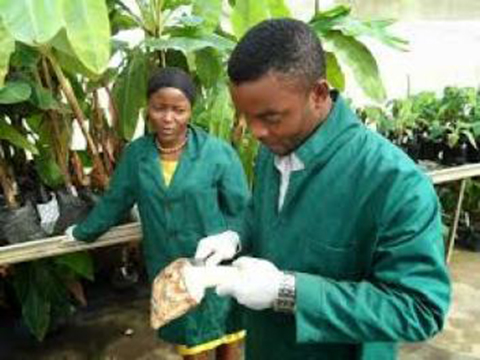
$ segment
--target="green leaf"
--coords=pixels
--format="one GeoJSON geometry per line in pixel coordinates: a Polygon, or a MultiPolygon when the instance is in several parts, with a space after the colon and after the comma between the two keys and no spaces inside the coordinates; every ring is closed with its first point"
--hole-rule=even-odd
{"type": "Polygon", "coordinates": [[[197,16],[198,16],[204,20],[202,24],[202,30],[209,32],[213,32],[217,27],[219,25],[222,14],[222,0],[195,0],[193,4],[192,13],[197,16]]]}
{"type": "Polygon", "coordinates": [[[98,79],[101,75],[96,74],[83,65],[81,61],[77,58],[72,49],[70,52],[67,47],[62,46],[60,41],[57,42],[57,39],[64,37],[66,40],[66,35],[63,29],[55,39],[53,55],[64,71],[70,75],[76,76],[80,74],[81,75],[93,80],[98,79]]]}
{"type": "Polygon", "coordinates": [[[273,18],[286,17],[290,17],[292,16],[290,11],[284,0],[268,0],[268,5],[271,17],[273,18]]]}
{"type": "Polygon", "coordinates": [[[406,40],[390,34],[386,28],[394,23],[394,20],[363,21],[349,17],[346,17],[336,28],[340,30],[345,34],[357,38],[361,36],[367,36],[377,40],[386,45],[399,50],[406,51],[407,49],[408,41],[406,40]]]}
{"type": "Polygon", "coordinates": [[[15,52],[12,54],[10,62],[11,66],[18,68],[31,70],[32,68],[36,67],[38,62],[40,58],[40,53],[34,48],[23,43],[17,42],[15,45],[15,52]]]}
{"type": "Polygon", "coordinates": [[[199,77],[203,86],[207,87],[211,87],[218,81],[219,77],[222,73],[223,69],[221,59],[218,53],[215,49],[209,48],[205,48],[197,52],[195,58],[195,66],[199,77]]]}
{"type": "Polygon", "coordinates": [[[237,1],[233,9],[231,17],[232,26],[235,36],[239,39],[253,26],[262,21],[269,18],[269,9],[267,0],[244,0],[240,1],[237,1]]]}
{"type": "MultiPolygon", "coordinates": [[[[52,39],[64,24],[61,8],[63,0],[20,0],[16,1],[6,0],[0,0],[0,14],[2,14],[4,23],[9,32],[16,40],[32,45],[46,44],[51,39],[52,39]]],[[[66,1],[68,3],[75,1],[66,1]]]]}
{"type": "Polygon", "coordinates": [[[101,75],[98,75],[92,72],[88,69],[75,57],[61,51],[54,51],[54,55],[53,55],[64,71],[68,74],[72,76],[82,75],[83,76],[90,79],[95,80],[99,79],[101,75]]]}
{"type": "Polygon", "coordinates": [[[185,54],[208,47],[213,46],[208,42],[200,39],[181,37],[174,37],[176,38],[162,39],[147,39],[145,43],[147,47],[157,50],[164,50],[171,49],[181,51],[185,54]]]}
{"type": "Polygon", "coordinates": [[[74,253],[64,255],[54,258],[55,263],[59,265],[65,266],[71,270],[76,274],[85,278],[92,281],[94,280],[94,268],[92,259],[89,254],[84,252],[74,253]]]}
{"type": "Polygon", "coordinates": [[[335,54],[342,63],[348,65],[351,69],[356,82],[367,96],[376,101],[383,101],[386,97],[386,93],[379,72],[377,64],[375,59],[369,50],[364,44],[352,37],[343,34],[339,31],[333,30],[324,35],[324,41],[325,49],[335,54]]]}
{"type": "Polygon", "coordinates": [[[77,156],[78,155],[83,166],[83,168],[92,168],[93,166],[93,162],[91,157],[88,151],[86,150],[82,151],[76,151],[77,156]]]}
{"type": "Polygon", "coordinates": [[[167,39],[160,39],[150,38],[145,41],[145,45],[149,48],[155,50],[172,50],[181,51],[184,55],[206,48],[213,48],[219,51],[225,56],[231,52],[237,43],[224,36],[215,34],[199,35],[191,36],[173,36],[167,39]]]}
{"type": "Polygon", "coordinates": [[[65,180],[59,166],[56,162],[50,147],[40,146],[40,155],[34,157],[35,168],[43,183],[48,186],[54,189],[58,188],[65,183],[65,180]]]}
{"type": "Polygon", "coordinates": [[[367,36],[378,40],[388,46],[401,50],[406,50],[407,41],[403,39],[393,35],[388,32],[387,28],[392,25],[395,21],[390,19],[386,19],[370,21],[363,21],[350,16],[351,8],[345,5],[339,5],[327,11],[317,13],[309,23],[317,33],[322,36],[332,30],[339,30],[346,35],[356,38],[363,36],[367,36]]]}
{"type": "Polygon", "coordinates": [[[236,42],[224,36],[222,36],[215,34],[212,34],[201,37],[206,41],[210,42],[216,49],[222,52],[227,53],[229,54],[234,48],[236,46],[236,42]]]}
{"type": "Polygon", "coordinates": [[[340,66],[336,57],[333,53],[329,52],[325,52],[326,56],[326,76],[329,83],[335,88],[341,91],[345,90],[345,77],[340,66]]]}
{"type": "Polygon", "coordinates": [[[10,55],[14,52],[15,48],[15,43],[14,39],[8,32],[4,26],[2,21],[0,17],[0,88],[4,87],[4,80],[9,68],[10,55]]]}
{"type": "Polygon", "coordinates": [[[155,27],[156,27],[151,6],[150,0],[135,0],[136,4],[138,7],[140,11],[141,17],[140,17],[143,24],[143,28],[149,31],[152,35],[155,31],[155,27]]]}
{"type": "Polygon", "coordinates": [[[212,106],[208,114],[211,125],[213,128],[211,130],[213,134],[225,140],[225,141],[229,141],[230,135],[234,114],[233,107],[231,103],[230,96],[227,83],[222,82],[218,84],[212,102],[212,106]]]}
{"type": "Polygon", "coordinates": [[[32,92],[30,100],[34,105],[43,110],[59,109],[59,105],[54,96],[52,92],[35,83],[31,83],[32,88],[32,92]]]}
{"type": "MultiPolygon", "coordinates": [[[[28,125],[39,137],[36,144],[39,154],[34,157],[35,168],[42,182],[50,187],[55,189],[65,184],[64,176],[58,164],[54,149],[56,148],[58,151],[67,149],[70,139],[71,129],[66,121],[59,121],[56,125],[60,133],[58,136],[54,128],[53,119],[46,116],[44,113],[27,118],[28,125]]],[[[60,156],[68,157],[67,153],[56,153],[60,156]]]]}
{"type": "Polygon", "coordinates": [[[24,321],[38,340],[42,341],[46,335],[50,322],[51,303],[42,296],[36,286],[31,286],[25,301],[22,305],[22,313],[24,321]]]}
{"type": "Polygon", "coordinates": [[[133,18],[128,15],[117,12],[113,15],[111,22],[111,29],[112,35],[117,33],[120,31],[134,29],[140,27],[137,23],[133,18]]]}
{"type": "Polygon", "coordinates": [[[0,118],[0,139],[5,140],[9,142],[13,145],[17,147],[28,151],[35,155],[38,154],[38,150],[33,144],[29,142],[27,138],[19,132],[12,126],[8,124],[4,120],[0,118]]]}
{"type": "Polygon", "coordinates": [[[462,133],[468,140],[471,145],[476,149],[477,149],[477,143],[475,139],[474,134],[472,132],[464,130],[462,133]]]}
{"type": "Polygon", "coordinates": [[[322,34],[331,30],[338,24],[344,21],[349,15],[351,11],[350,7],[345,5],[340,5],[332,8],[326,11],[320,12],[316,14],[310,22],[310,24],[316,32],[322,34]]]}
{"type": "Polygon", "coordinates": [[[220,79],[213,88],[208,89],[204,97],[198,99],[195,104],[193,117],[196,125],[200,126],[210,133],[227,141],[230,141],[230,138],[232,123],[234,116],[234,112],[229,93],[228,86],[224,79],[220,79]]]}
{"type": "Polygon", "coordinates": [[[147,67],[148,60],[145,54],[138,50],[133,53],[130,61],[118,77],[113,89],[113,95],[119,114],[120,124],[119,122],[120,134],[125,140],[131,140],[134,134],[138,122],[140,109],[146,105],[146,92],[148,72],[147,67]]]}
{"type": "Polygon", "coordinates": [[[110,58],[110,26],[107,9],[105,1],[93,0],[77,0],[73,1],[64,1],[63,12],[65,20],[66,31],[68,39],[74,51],[78,58],[85,67],[93,73],[98,75],[104,72],[108,65],[110,58]]]}
{"type": "Polygon", "coordinates": [[[16,295],[22,306],[22,313],[24,322],[39,341],[43,340],[50,324],[51,304],[44,291],[45,278],[43,273],[45,269],[41,266],[39,262],[32,262],[15,266],[15,276],[13,280],[16,295]]]}
{"type": "Polygon", "coordinates": [[[192,2],[192,0],[164,0],[162,8],[163,10],[166,9],[174,9],[180,7],[178,6],[186,5],[190,5],[192,2]]]}
{"type": "Polygon", "coordinates": [[[347,5],[341,4],[343,5],[338,5],[330,8],[330,9],[323,11],[318,12],[314,17],[314,20],[327,19],[334,19],[341,18],[347,16],[351,13],[351,7],[347,5]]]}
{"type": "Polygon", "coordinates": [[[20,81],[14,81],[5,83],[4,87],[0,89],[0,104],[12,104],[22,102],[26,100],[30,97],[31,93],[31,89],[28,83],[20,81]]]}

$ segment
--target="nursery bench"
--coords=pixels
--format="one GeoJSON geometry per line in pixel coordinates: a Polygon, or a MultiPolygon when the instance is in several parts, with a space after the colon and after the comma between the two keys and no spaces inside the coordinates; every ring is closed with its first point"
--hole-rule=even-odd
{"type": "MultiPolygon", "coordinates": [[[[0,265],[12,264],[70,253],[95,249],[97,248],[118,245],[131,242],[137,242],[141,240],[141,228],[139,223],[133,223],[115,227],[101,237],[94,243],[70,242],[64,243],[65,236],[59,236],[28,242],[0,247],[0,265]]],[[[446,258],[448,263],[452,253],[465,191],[466,180],[473,177],[480,176],[480,164],[471,164],[455,167],[430,171],[426,171],[435,185],[439,185],[459,181],[461,182],[458,194],[456,207],[452,225],[449,232],[446,245],[446,258]]]]}

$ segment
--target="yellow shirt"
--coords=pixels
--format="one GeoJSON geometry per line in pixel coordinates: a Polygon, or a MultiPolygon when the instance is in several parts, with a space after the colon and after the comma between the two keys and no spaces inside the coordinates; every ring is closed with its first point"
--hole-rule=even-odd
{"type": "Polygon", "coordinates": [[[178,161],[166,160],[164,160],[160,159],[162,171],[163,171],[163,175],[164,181],[167,187],[169,186],[175,172],[176,168],[178,164],[178,161]]]}

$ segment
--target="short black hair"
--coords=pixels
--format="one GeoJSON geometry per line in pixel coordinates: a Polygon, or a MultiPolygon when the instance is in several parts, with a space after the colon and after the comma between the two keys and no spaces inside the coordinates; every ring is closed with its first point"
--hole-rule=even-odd
{"type": "Polygon", "coordinates": [[[271,71],[280,73],[298,80],[303,80],[304,84],[308,86],[318,80],[325,77],[325,61],[324,52],[320,40],[313,30],[305,23],[297,20],[286,18],[265,20],[249,30],[239,42],[231,54],[228,64],[228,74],[231,81],[235,84],[256,80],[271,71]]]}
{"type": "Polygon", "coordinates": [[[179,68],[171,67],[167,67],[159,70],[154,73],[150,78],[148,82],[147,89],[147,98],[148,98],[157,91],[162,88],[169,87],[175,88],[183,92],[188,99],[191,105],[193,105],[195,98],[196,92],[194,83],[192,79],[188,73],[179,68]]]}

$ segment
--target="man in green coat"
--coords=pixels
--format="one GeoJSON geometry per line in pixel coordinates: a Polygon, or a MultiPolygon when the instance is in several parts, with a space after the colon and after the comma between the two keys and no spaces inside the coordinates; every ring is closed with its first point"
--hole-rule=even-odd
{"type": "MultiPolygon", "coordinates": [[[[233,297],[244,307],[247,335],[246,360],[371,359],[387,360],[396,358],[398,342],[426,341],[442,329],[450,299],[450,283],[445,263],[439,203],[431,182],[402,151],[361,123],[338,92],[330,90],[325,79],[325,57],[320,41],[308,26],[296,20],[278,19],[263,22],[251,29],[241,40],[231,55],[228,66],[232,97],[238,112],[244,115],[254,136],[263,144],[257,158],[253,196],[242,237],[243,251],[253,257],[242,257],[233,263],[239,270],[239,276],[217,287],[218,294],[233,297]]],[[[215,247],[206,240],[199,243],[196,256],[203,257],[206,248],[215,253],[215,247]]]]}

